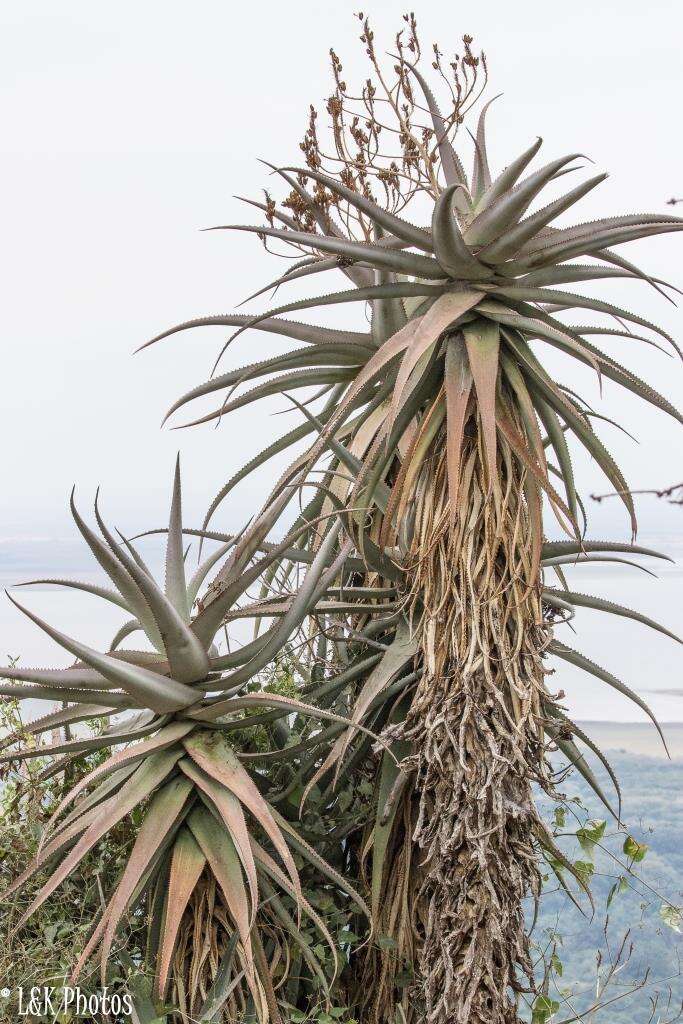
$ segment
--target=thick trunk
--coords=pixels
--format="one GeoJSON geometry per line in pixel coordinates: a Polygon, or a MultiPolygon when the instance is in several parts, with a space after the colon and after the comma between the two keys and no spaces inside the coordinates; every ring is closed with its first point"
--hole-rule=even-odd
{"type": "Polygon", "coordinates": [[[413,1005],[424,1004],[421,1018],[432,1024],[511,1024],[518,1021],[517,993],[534,985],[524,918],[525,900],[538,896],[540,884],[535,833],[538,820],[530,788],[535,780],[548,788],[543,733],[544,674],[541,657],[549,635],[542,621],[538,559],[538,495],[508,450],[499,452],[500,477],[495,488],[489,489],[482,453],[474,441],[462,466],[465,488],[460,497],[460,514],[451,518],[444,457],[437,448],[417,501],[411,553],[413,618],[420,635],[424,672],[410,708],[402,735],[411,741],[413,753],[406,763],[415,773],[414,861],[420,864],[419,880],[413,891],[420,928],[413,1005]]]}
{"type": "Polygon", "coordinates": [[[531,984],[532,973],[523,913],[524,899],[539,892],[539,876],[533,838],[534,817],[525,737],[516,730],[482,671],[463,681],[456,675],[430,680],[431,692],[424,708],[416,707],[411,715],[413,737],[421,749],[416,759],[420,811],[413,837],[424,854],[425,877],[419,896],[426,925],[419,958],[419,988],[425,1004],[425,1019],[432,1024],[507,1024],[518,1021],[514,996],[524,978],[531,984]]]}

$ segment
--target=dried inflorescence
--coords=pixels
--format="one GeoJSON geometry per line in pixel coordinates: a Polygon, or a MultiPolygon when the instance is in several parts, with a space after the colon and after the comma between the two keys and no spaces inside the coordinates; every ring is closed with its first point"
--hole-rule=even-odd
{"type": "MultiPolygon", "coordinates": [[[[443,131],[437,135],[424,105],[415,91],[410,66],[417,68],[423,57],[414,14],[403,15],[404,27],[394,36],[395,61],[388,72],[376,50],[374,31],[367,16],[357,14],[363,30],[360,38],[370,65],[370,74],[357,90],[350,87],[344,75],[343,63],[333,48],[329,51],[334,88],[325,105],[328,121],[324,139],[320,139],[318,110],[311,104],[308,124],[300,145],[307,168],[335,176],[344,186],[398,214],[423,191],[434,199],[438,195],[439,143],[443,137],[453,139],[471,107],[476,103],[487,83],[486,55],[473,55],[471,36],[463,36],[463,55],[455,54],[445,65],[441,50],[434,43],[431,64],[450,98],[443,119],[443,131]]],[[[303,170],[296,176],[299,186],[311,186],[317,208],[322,211],[334,210],[349,237],[370,240],[373,236],[373,223],[319,182],[311,182],[303,170]]],[[[291,213],[297,228],[307,231],[316,229],[310,207],[295,188],[282,201],[282,208],[291,213]]]]}

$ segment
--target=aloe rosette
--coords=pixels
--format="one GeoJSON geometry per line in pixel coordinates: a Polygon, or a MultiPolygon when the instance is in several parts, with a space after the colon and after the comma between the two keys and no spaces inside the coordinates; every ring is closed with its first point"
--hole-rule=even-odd
{"type": "MultiPolygon", "coordinates": [[[[681,421],[681,415],[669,402],[592,342],[593,337],[621,338],[657,345],[653,337],[633,332],[643,329],[679,351],[670,334],[637,315],[597,298],[566,291],[559,286],[617,278],[645,281],[663,292],[664,286],[611,249],[628,241],[681,230],[683,221],[669,214],[639,214],[605,218],[558,229],[552,223],[607,177],[599,174],[527,216],[545,187],[576,169],[577,153],[561,157],[522,178],[541,146],[540,138],[492,180],[488,165],[484,110],[479,120],[473,177],[469,180],[447,136],[432,92],[414,67],[431,114],[444,184],[434,201],[430,228],[416,227],[354,189],[312,167],[278,169],[315,222],[317,231],[299,231],[285,210],[272,212],[288,225],[229,226],[306,249],[311,254],[267,287],[279,287],[308,276],[340,271],[352,280],[353,288],[282,304],[256,316],[226,314],[197,318],[167,330],[146,344],[198,326],[236,326],[231,340],[251,328],[305,343],[303,348],[212,377],[173,403],[169,415],[195,399],[225,390],[223,403],[194,423],[212,421],[267,396],[314,386],[336,393],[322,416],[325,437],[313,446],[310,457],[318,456],[335,430],[369,435],[361,451],[374,485],[387,474],[398,446],[404,444],[403,477],[393,488],[392,522],[414,494],[414,481],[429,451],[428,438],[447,422],[448,475],[452,507],[457,507],[465,424],[474,411],[480,422],[490,477],[496,479],[496,439],[503,437],[568,523],[579,517],[576,489],[565,437],[572,434],[588,451],[623,498],[635,529],[633,503],[623,475],[591,425],[594,415],[586,403],[545,370],[530,342],[546,343],[681,421]],[[283,315],[317,307],[339,307],[348,303],[370,304],[373,330],[360,333],[285,320],[283,315]],[[355,212],[376,236],[375,242],[345,237],[332,216],[342,204],[355,212]],[[560,321],[558,313],[583,309],[612,317],[610,326],[578,326],[560,321]],[[545,427],[564,499],[552,487],[539,428],[545,427]],[[235,398],[234,389],[263,376],[270,380],[235,398]],[[367,425],[369,410],[375,408],[372,431],[367,425]],[[315,196],[304,187],[310,179],[316,187],[315,196]],[[583,256],[593,261],[585,264],[570,262],[583,256]]],[[[217,500],[221,500],[243,475],[316,430],[309,421],[282,438],[235,476],[217,500]]],[[[373,493],[363,476],[356,487],[369,503],[373,493]]]]}
{"type": "MultiPolygon", "coordinates": [[[[38,857],[4,894],[10,896],[38,871],[49,867],[50,874],[17,924],[19,929],[81,861],[116,825],[142,807],[142,823],[117,886],[92,932],[74,970],[75,978],[98,950],[104,980],[117,929],[132,911],[147,904],[150,919],[148,958],[156,973],[156,996],[163,1001],[171,981],[184,992],[185,1009],[208,1020],[224,1005],[226,1013],[255,1012],[259,1020],[279,1020],[273,977],[286,978],[287,948],[298,950],[301,973],[310,975],[322,993],[328,992],[337,966],[337,944],[302,889],[299,866],[316,872],[321,884],[345,895],[362,915],[368,909],[352,885],[319,855],[269,800],[269,779],[259,770],[264,758],[232,741],[262,721],[322,721],[342,728],[349,721],[328,708],[256,686],[264,647],[279,652],[310,608],[311,590],[270,611],[270,633],[226,654],[219,654],[213,641],[223,626],[237,616],[256,613],[245,594],[286,546],[262,544],[269,522],[256,523],[241,535],[228,538],[186,578],[179,472],[177,468],[167,535],[165,586],[159,587],[133,544],[112,534],[95,506],[99,534],[86,523],[71,500],[75,523],[112,587],[61,579],[31,581],[74,587],[121,607],[130,617],[104,654],[60,632],[17,603],[13,602],[76,661],[69,669],[36,669],[13,666],[1,671],[0,694],[59,701],[64,705],[26,727],[34,737],[87,720],[100,722],[101,732],[56,743],[13,748],[17,736],[3,738],[4,762],[34,757],[47,758],[52,775],[84,751],[110,750],[110,755],[66,793],[48,822],[38,857]],[[307,919],[329,951],[322,965],[300,928],[307,919]],[[123,649],[123,640],[138,631],[146,637],[146,650],[123,649]],[[197,596],[211,569],[223,559],[221,569],[193,612],[197,596]],[[204,964],[203,944],[216,934],[216,958],[204,964]]],[[[332,599],[324,606],[327,617],[338,611],[332,599]]],[[[299,736],[303,750],[320,741],[299,736]]],[[[337,688],[355,676],[347,667],[337,688]]],[[[308,686],[308,700],[316,700],[316,685],[308,686]]]]}

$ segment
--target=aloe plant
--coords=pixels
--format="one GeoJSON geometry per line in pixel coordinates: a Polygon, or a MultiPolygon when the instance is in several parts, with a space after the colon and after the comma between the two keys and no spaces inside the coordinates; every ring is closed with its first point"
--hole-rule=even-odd
{"type": "MultiPolygon", "coordinates": [[[[284,549],[282,544],[255,558],[270,524],[261,521],[239,536],[228,538],[186,578],[179,472],[177,466],[167,535],[165,585],[159,587],[133,544],[111,533],[95,504],[98,533],[85,522],[72,499],[73,520],[112,587],[61,579],[31,580],[76,588],[121,607],[130,617],[104,654],[58,631],[13,599],[14,603],[76,661],[69,669],[6,668],[0,671],[2,695],[67,702],[63,708],[38,719],[23,731],[37,738],[58,728],[96,719],[101,727],[97,734],[15,750],[13,734],[3,738],[3,762],[54,755],[53,775],[84,751],[115,751],[67,792],[50,817],[38,856],[4,893],[6,899],[38,871],[49,866],[50,874],[16,925],[19,929],[117,823],[142,810],[142,821],[123,872],[74,967],[74,979],[97,951],[104,983],[117,930],[128,914],[146,903],[150,922],[147,955],[156,977],[155,991],[158,1002],[175,992],[170,1004],[207,1021],[224,1012],[227,1020],[249,1010],[259,1021],[280,1020],[271,970],[298,949],[300,973],[310,975],[321,992],[328,992],[338,965],[337,946],[324,921],[305,896],[295,859],[366,912],[364,899],[300,834],[268,798],[268,779],[260,769],[265,756],[239,744],[240,735],[263,721],[292,718],[345,727],[348,720],[316,701],[319,687],[310,684],[308,700],[257,686],[265,639],[219,655],[214,641],[227,620],[254,613],[243,596],[284,549]],[[301,934],[301,919],[308,919],[330,951],[331,977],[301,934]],[[196,598],[211,569],[223,558],[223,565],[193,615],[196,598]],[[141,631],[148,649],[123,649],[124,638],[141,631]]],[[[277,607],[267,650],[280,652],[295,623],[311,610],[308,601],[292,597],[286,610],[277,607]]],[[[291,729],[292,757],[320,741],[291,729]]],[[[340,678],[327,679],[327,689],[343,687],[355,674],[347,668],[340,678]]],[[[274,745],[272,753],[287,762],[290,754],[274,745]]],[[[328,617],[337,610],[333,599],[323,604],[328,617]]],[[[288,974],[281,966],[276,972],[279,985],[288,974]]]]}
{"type": "Polygon", "coordinates": [[[601,182],[601,174],[529,214],[545,188],[576,169],[577,153],[526,173],[542,143],[538,139],[496,177],[489,171],[485,104],[475,127],[473,172],[468,177],[453,140],[486,83],[486,65],[464,36],[462,57],[445,66],[435,46],[432,68],[450,90],[444,115],[419,68],[420,46],[413,17],[395,40],[394,79],[381,67],[367,21],[362,36],[372,68],[357,107],[333,52],[331,160],[319,138],[314,110],[301,146],[307,166],[273,168],[289,190],[283,200],[248,201],[265,213],[265,224],[236,227],[300,251],[274,288],[336,270],[348,278],[345,289],[278,305],[256,316],[228,314],[187,321],[152,340],[205,324],[237,328],[228,344],[251,328],[303,343],[303,347],[212,377],[180,398],[169,412],[216,393],[221,404],[193,422],[214,421],[270,395],[282,396],[302,421],[236,472],[218,494],[199,530],[183,527],[178,468],[166,535],[165,585],[157,585],[133,542],[110,532],[95,502],[96,533],[71,505],[77,527],[113,586],[48,579],[118,605],[129,616],[105,652],[94,651],[19,607],[76,660],[70,669],[7,668],[0,694],[61,701],[65,705],[27,728],[37,739],[57,728],[99,721],[98,733],[20,750],[5,736],[3,760],[53,755],[47,773],[69,772],[78,753],[108,749],[108,759],[66,791],[50,820],[37,859],[12,885],[9,896],[36,872],[50,871],[20,925],[123,817],[140,823],[120,878],[75,965],[76,977],[97,953],[104,979],[111,955],[131,966],[122,925],[143,910],[150,925],[145,959],[155,976],[146,1012],[204,1020],[279,1020],[343,1009],[362,1021],[507,1024],[519,1019],[518,1004],[536,986],[522,901],[539,897],[542,857],[574,900],[587,881],[556,846],[533,801],[533,784],[556,796],[548,752],[558,748],[619,820],[619,782],[602,752],[566,714],[547,677],[550,652],[650,710],[624,682],[562,642],[556,631],[583,605],[669,632],[638,612],[570,588],[571,565],[593,560],[624,561],[657,554],[635,544],[586,540],[585,511],[572,470],[570,445],[584,446],[622,497],[635,533],[635,511],[623,476],[595,429],[605,417],[547,371],[539,356],[548,344],[680,420],[675,407],[593,343],[594,336],[676,346],[666,332],[609,302],[565,291],[563,285],[619,277],[669,289],[612,250],[622,242],[680,228],[683,222],[668,215],[630,215],[559,228],[552,223],[601,182]],[[278,478],[262,509],[237,537],[210,528],[219,506],[244,477],[307,438],[308,446],[278,478]],[[334,314],[347,305],[369,316],[370,328],[355,331],[292,321],[285,315],[320,306],[334,314]],[[236,650],[218,651],[222,632],[236,620],[255,620],[254,638],[236,650]],[[219,544],[188,579],[185,536],[219,544]],[[607,325],[576,327],[559,316],[576,308],[610,316],[607,325]],[[617,795],[605,793],[584,755],[587,749],[601,761],[617,795]],[[297,667],[287,687],[267,685],[284,657],[297,667]],[[547,540],[542,497],[569,539],[547,540]],[[121,646],[141,633],[143,650],[121,646]],[[290,504],[307,496],[291,523],[290,504]]]}
{"type": "MultiPolygon", "coordinates": [[[[546,684],[546,656],[551,650],[613,686],[623,684],[553,639],[553,623],[584,603],[618,614],[636,614],[575,593],[564,584],[563,561],[588,558],[585,512],[574,476],[569,448],[578,444],[590,454],[624,502],[635,535],[635,510],[624,475],[595,428],[602,416],[542,363],[546,345],[681,421],[675,406],[594,343],[597,337],[679,349],[665,330],[603,299],[568,290],[573,285],[616,278],[645,283],[665,295],[670,287],[639,269],[614,249],[633,240],[682,229],[683,221],[668,214],[627,214],[562,227],[554,225],[605,179],[601,173],[543,204],[543,191],[578,169],[579,153],[564,155],[530,171],[542,143],[538,138],[496,174],[490,173],[485,104],[473,132],[473,171],[468,176],[453,139],[477,93],[481,65],[466,36],[464,58],[456,62],[445,116],[418,66],[419,42],[411,16],[407,42],[399,33],[393,79],[381,68],[367,22],[362,33],[374,77],[353,95],[333,54],[335,89],[327,105],[332,124],[332,159],[319,141],[314,112],[302,146],[307,166],[273,168],[290,191],[280,204],[266,193],[263,224],[222,226],[286,245],[303,256],[260,292],[341,271],[347,287],[276,305],[257,315],[227,314],[193,319],[164,332],[147,344],[199,326],[236,327],[219,355],[243,333],[256,329],[304,344],[286,353],[218,374],[178,398],[169,413],[205,396],[220,394],[219,404],[192,424],[216,421],[271,394],[284,396],[302,412],[302,422],[235,473],[211,505],[204,530],[224,498],[243,477],[308,436],[313,441],[279,478],[265,506],[266,514],[305,479],[318,491],[298,521],[301,554],[288,552],[280,561],[285,577],[298,558],[313,557],[320,540],[305,518],[336,511],[365,570],[354,581],[368,588],[396,588],[405,616],[389,650],[403,652],[400,669],[375,669],[360,689],[351,718],[360,725],[370,701],[416,658],[419,678],[395,709],[388,731],[403,759],[401,770],[378,784],[398,816],[382,813],[382,825],[401,819],[406,839],[390,864],[375,869],[374,917],[405,929],[419,967],[417,985],[397,995],[395,968],[370,964],[364,985],[371,1020],[390,1021],[398,998],[405,1019],[495,1024],[518,1020],[517,1000],[534,982],[522,902],[540,892],[539,855],[560,856],[534,806],[532,783],[554,792],[546,751],[551,738],[585,771],[570,735],[589,740],[567,722],[546,684]],[[369,316],[371,329],[350,330],[289,320],[287,316],[320,307],[328,316],[349,307],[369,316]],[[569,537],[564,547],[546,544],[542,497],[569,537]],[[579,309],[609,318],[597,326],[568,323],[561,314],[579,309]],[[544,582],[545,565],[560,574],[560,590],[544,582]],[[305,403],[292,397],[305,388],[305,403]]],[[[340,737],[312,779],[340,766],[354,736],[352,728],[340,737]]],[[[433,67],[445,79],[438,47],[433,67]]]]}

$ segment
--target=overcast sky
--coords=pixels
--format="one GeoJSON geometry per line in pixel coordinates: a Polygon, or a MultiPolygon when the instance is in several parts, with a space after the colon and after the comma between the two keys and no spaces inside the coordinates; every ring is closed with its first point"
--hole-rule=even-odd
{"type": "MultiPolygon", "coordinates": [[[[257,157],[283,162],[295,159],[310,102],[319,102],[329,93],[328,49],[335,45],[350,81],[366,71],[351,3],[207,2],[26,0],[2,5],[0,32],[2,211],[1,254],[3,359],[0,538],[65,537],[71,532],[65,512],[69,489],[76,482],[84,504],[100,482],[113,519],[126,530],[158,524],[164,514],[175,451],[183,451],[188,519],[196,521],[227,476],[291,421],[251,410],[233,416],[220,427],[178,432],[158,429],[163,412],[174,398],[206,377],[224,332],[214,329],[178,337],[134,358],[132,349],[163,327],[195,315],[232,310],[239,300],[275,274],[277,266],[252,237],[198,231],[211,224],[254,219],[231,197],[255,194],[268,179],[257,157]]],[[[488,54],[492,94],[503,91],[489,118],[493,167],[502,166],[541,134],[546,158],[581,150],[612,177],[583,203],[583,219],[623,212],[665,211],[668,196],[683,194],[681,111],[681,7],[666,0],[581,0],[559,5],[533,0],[466,5],[431,1],[415,7],[422,36],[449,54],[467,31],[488,54]]],[[[623,419],[641,443],[636,448],[607,427],[604,432],[635,486],[663,485],[681,476],[683,434],[662,415],[620,395],[608,383],[603,409],[623,419]]],[[[609,347],[680,404],[681,364],[621,339],[609,347]]],[[[642,241],[622,250],[651,272],[683,285],[681,235],[642,241]]],[[[642,284],[603,291],[682,335],[683,317],[642,284]]],[[[242,485],[219,525],[235,525],[245,519],[268,483],[271,470],[252,485],[242,485]]],[[[375,22],[378,48],[389,48],[402,8],[382,0],[366,9],[375,22]]],[[[646,526],[674,529],[681,514],[652,502],[641,505],[646,526]]],[[[232,358],[247,362],[266,349],[257,334],[242,336],[232,358]]],[[[623,535],[627,526],[613,505],[594,514],[623,535]]],[[[587,489],[607,489],[603,480],[581,461],[587,489]]],[[[582,377],[585,394],[599,400],[594,384],[582,377]]]]}

